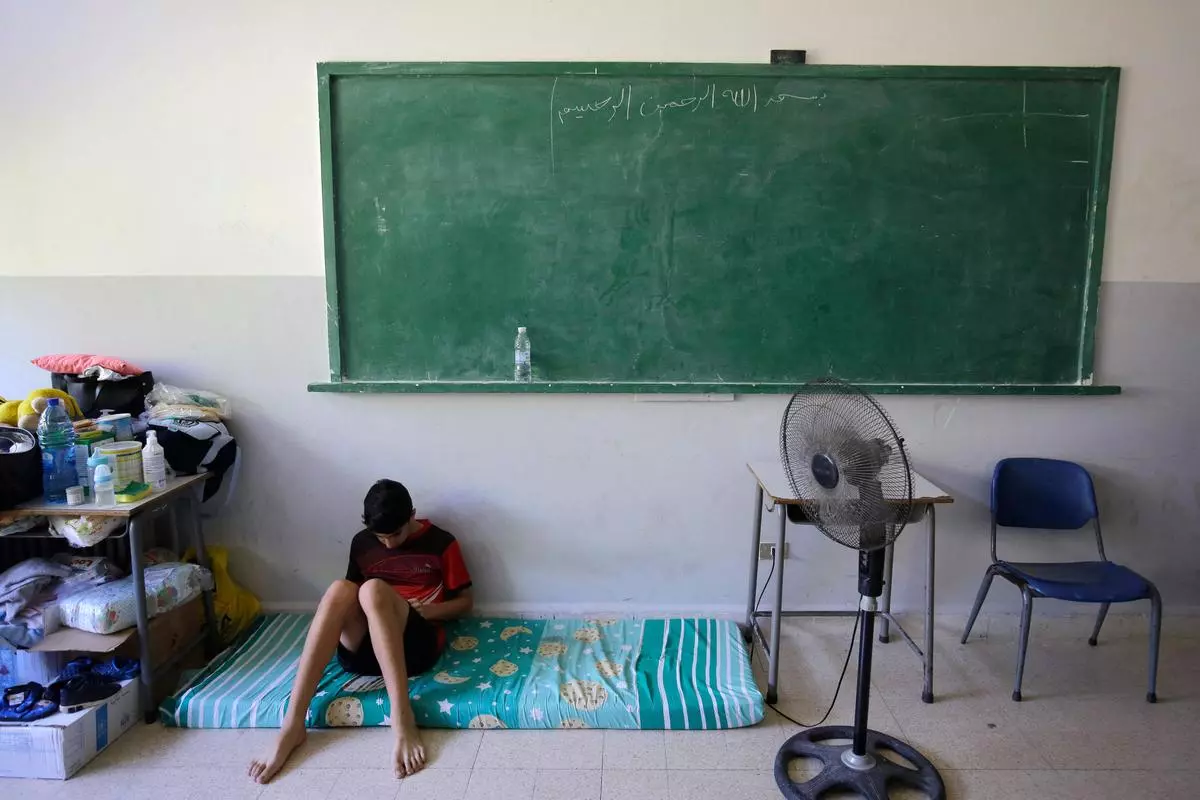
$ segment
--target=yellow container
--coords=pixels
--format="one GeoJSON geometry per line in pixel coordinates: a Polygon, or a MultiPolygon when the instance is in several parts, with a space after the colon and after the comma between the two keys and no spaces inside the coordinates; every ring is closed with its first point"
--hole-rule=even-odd
{"type": "Polygon", "coordinates": [[[141,445],[135,441],[131,442],[108,442],[95,446],[94,451],[106,456],[110,456],[115,465],[113,476],[114,487],[118,492],[132,482],[143,482],[143,470],[141,450],[141,445]]]}

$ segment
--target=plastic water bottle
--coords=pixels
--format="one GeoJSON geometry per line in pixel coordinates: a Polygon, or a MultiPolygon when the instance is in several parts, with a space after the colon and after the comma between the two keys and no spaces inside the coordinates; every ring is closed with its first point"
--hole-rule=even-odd
{"type": "Polygon", "coordinates": [[[79,485],[79,478],[76,465],[75,432],[68,414],[58,398],[50,398],[38,424],[38,437],[42,452],[43,491],[47,503],[66,504],[66,488],[79,485]]]}
{"type": "Polygon", "coordinates": [[[155,491],[160,491],[166,488],[166,467],[164,450],[157,440],[156,431],[148,431],[146,441],[142,453],[143,481],[155,491]]]}
{"type": "Polygon", "coordinates": [[[515,357],[514,382],[530,383],[532,379],[531,360],[531,347],[529,338],[525,327],[518,327],[515,343],[515,357]]]}
{"type": "Polygon", "coordinates": [[[111,507],[116,505],[115,488],[111,470],[107,463],[102,463],[96,467],[93,479],[93,485],[96,505],[100,507],[111,507]]]}

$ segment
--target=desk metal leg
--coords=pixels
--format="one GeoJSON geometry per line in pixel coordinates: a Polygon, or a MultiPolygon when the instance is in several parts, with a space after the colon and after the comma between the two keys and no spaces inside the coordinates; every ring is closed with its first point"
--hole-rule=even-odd
{"type": "Polygon", "coordinates": [[[780,653],[781,623],[783,604],[784,554],[787,519],[786,508],[781,505],[776,505],[774,511],[779,517],[779,532],[774,553],[775,588],[771,622],[771,640],[769,658],[766,701],[773,704],[777,702],[778,668],[780,653]]]}
{"type": "Polygon", "coordinates": [[[754,617],[758,578],[758,552],[761,539],[761,533],[763,502],[764,494],[761,485],[756,484],[754,522],[751,540],[750,575],[745,623],[746,627],[745,634],[752,647],[755,621],[754,617]]]}
{"type": "Polygon", "coordinates": [[[156,716],[153,699],[153,672],[148,625],[148,614],[146,602],[143,550],[143,526],[141,515],[130,518],[128,525],[128,538],[135,605],[135,611],[139,641],[140,672],[139,703],[143,710],[146,723],[151,724],[156,716]]]}
{"type": "MultiPolygon", "coordinates": [[[[196,553],[196,560],[198,565],[206,569],[211,569],[204,541],[201,507],[203,487],[203,483],[199,483],[189,501],[192,512],[193,536],[193,543],[196,553]]],[[[204,590],[203,598],[207,639],[205,656],[209,658],[215,656],[219,648],[213,597],[213,590],[204,590]]]]}
{"type": "Polygon", "coordinates": [[[933,688],[934,626],[936,523],[936,507],[930,503],[928,511],[927,574],[924,645],[924,683],[922,695],[923,702],[932,703],[934,699],[933,688]]]}
{"type": "Polygon", "coordinates": [[[894,553],[894,543],[887,545],[885,552],[883,592],[880,599],[878,619],[879,623],[878,641],[882,643],[890,642],[890,620],[889,615],[891,611],[892,582],[894,553]]]}

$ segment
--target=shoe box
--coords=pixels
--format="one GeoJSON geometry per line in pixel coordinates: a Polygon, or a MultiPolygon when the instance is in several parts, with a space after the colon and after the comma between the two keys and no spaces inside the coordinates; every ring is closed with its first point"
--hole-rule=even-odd
{"type": "Polygon", "coordinates": [[[137,680],[122,681],[121,689],[101,704],[70,714],[60,712],[30,723],[0,723],[0,777],[68,779],[139,720],[137,680]]]}

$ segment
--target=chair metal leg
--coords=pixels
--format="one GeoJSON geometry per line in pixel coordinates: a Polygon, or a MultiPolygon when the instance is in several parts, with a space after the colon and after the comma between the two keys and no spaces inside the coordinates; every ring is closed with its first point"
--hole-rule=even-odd
{"type": "Polygon", "coordinates": [[[985,600],[996,572],[990,567],[986,572],[980,587],[972,610],[969,617],[963,634],[960,643],[965,644],[968,639],[979,612],[985,600]]]}
{"type": "Polygon", "coordinates": [[[1026,658],[1032,608],[1032,595],[1026,586],[1022,590],[1022,615],[1020,629],[1020,636],[1017,667],[1014,690],[1012,694],[1012,700],[1020,702],[1022,698],[1021,689],[1026,658]]]}
{"type": "Polygon", "coordinates": [[[1098,635],[1105,620],[1110,604],[1108,603],[1101,603],[1098,615],[1093,632],[1087,643],[1093,647],[1097,646],[1098,640],[1098,635]]]}
{"type": "Polygon", "coordinates": [[[1149,685],[1146,697],[1147,702],[1157,703],[1156,686],[1161,625],[1161,599],[1157,588],[1152,585],[1150,586],[1152,607],[1151,614],[1150,649],[1149,660],[1149,685]]]}

